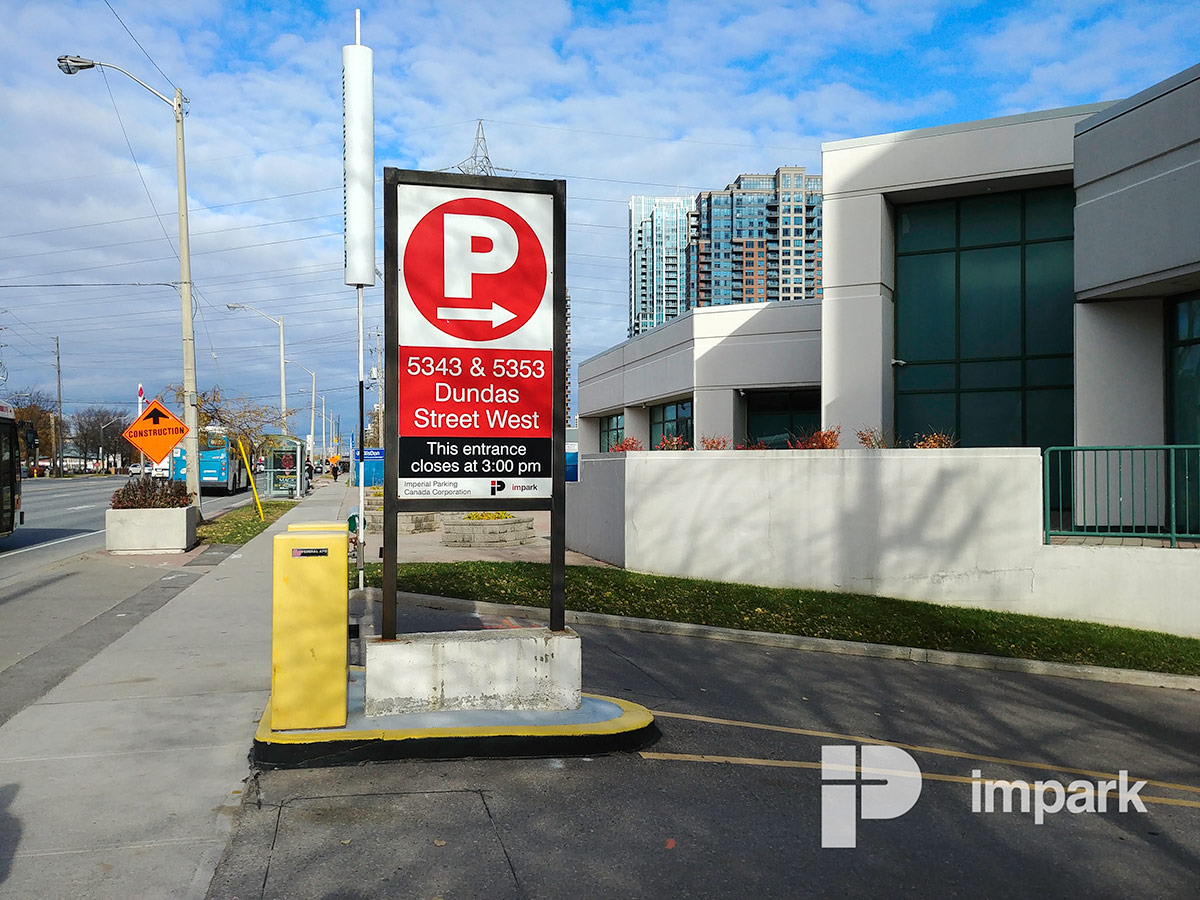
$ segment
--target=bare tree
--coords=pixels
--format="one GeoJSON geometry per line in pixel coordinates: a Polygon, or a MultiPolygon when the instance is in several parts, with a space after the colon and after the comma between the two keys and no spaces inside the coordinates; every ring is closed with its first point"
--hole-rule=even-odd
{"type": "MultiPolygon", "coordinates": [[[[253,403],[244,398],[228,397],[218,384],[198,394],[198,422],[202,432],[209,426],[219,427],[229,439],[233,448],[240,439],[251,459],[259,454],[268,441],[267,428],[277,428],[279,420],[278,408],[253,403]]],[[[183,391],[178,385],[170,385],[165,390],[174,392],[178,403],[182,403],[183,391]]]]}
{"type": "Polygon", "coordinates": [[[88,460],[94,458],[99,460],[102,449],[106,442],[111,450],[124,442],[121,435],[128,423],[128,418],[122,413],[111,408],[92,406],[69,416],[69,432],[78,454],[83,458],[86,469],[88,460]]]}
{"type": "Polygon", "coordinates": [[[52,450],[56,415],[56,401],[47,391],[30,389],[12,392],[17,419],[26,423],[26,427],[20,430],[21,457],[30,465],[35,465],[43,447],[49,454],[52,450]]]}

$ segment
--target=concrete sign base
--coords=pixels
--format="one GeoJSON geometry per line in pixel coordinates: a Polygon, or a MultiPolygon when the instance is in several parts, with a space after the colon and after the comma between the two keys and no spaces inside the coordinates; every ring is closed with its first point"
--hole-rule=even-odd
{"type": "Polygon", "coordinates": [[[539,627],[516,629],[419,633],[400,636],[395,641],[371,640],[366,643],[366,683],[365,712],[367,717],[441,710],[577,710],[581,702],[581,651],[579,635],[569,629],[559,632],[539,627]]]}

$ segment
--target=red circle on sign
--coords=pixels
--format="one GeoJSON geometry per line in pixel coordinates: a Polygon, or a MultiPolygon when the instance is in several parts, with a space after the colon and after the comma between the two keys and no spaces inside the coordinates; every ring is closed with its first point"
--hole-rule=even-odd
{"type": "Polygon", "coordinates": [[[421,315],[442,332],[464,340],[487,341],[510,335],[527,323],[541,303],[546,290],[547,268],[544,249],[533,229],[519,214],[502,204],[482,198],[461,198],[439,205],[424,216],[413,229],[404,252],[402,273],[409,294],[421,315]]]}

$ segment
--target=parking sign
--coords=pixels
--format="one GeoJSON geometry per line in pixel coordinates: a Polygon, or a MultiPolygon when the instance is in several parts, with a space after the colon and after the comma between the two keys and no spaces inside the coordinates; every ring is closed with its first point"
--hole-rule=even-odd
{"type": "Polygon", "coordinates": [[[400,177],[395,186],[396,298],[399,461],[399,495],[402,500],[462,498],[531,499],[552,497],[556,460],[553,452],[555,379],[555,289],[557,195],[540,181],[538,190],[495,189],[516,180],[442,176],[431,183],[427,173],[414,184],[400,177]]]}

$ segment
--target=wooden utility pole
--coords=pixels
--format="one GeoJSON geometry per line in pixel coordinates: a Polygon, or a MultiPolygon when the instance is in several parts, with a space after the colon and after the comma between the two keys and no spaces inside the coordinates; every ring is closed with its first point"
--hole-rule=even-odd
{"type": "Polygon", "coordinates": [[[57,384],[57,415],[58,419],[55,442],[57,466],[59,477],[63,475],[63,440],[62,429],[63,421],[61,375],[61,359],[59,345],[59,338],[55,336],[56,354],[57,384]]]}

